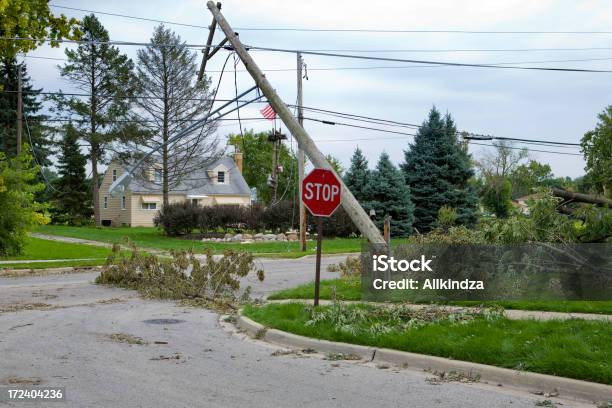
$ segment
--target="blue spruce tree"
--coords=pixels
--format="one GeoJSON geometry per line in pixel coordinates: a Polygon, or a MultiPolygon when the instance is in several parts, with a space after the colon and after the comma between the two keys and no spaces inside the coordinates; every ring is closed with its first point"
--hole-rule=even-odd
{"type": "Polygon", "coordinates": [[[405,153],[405,161],[401,166],[407,184],[410,188],[412,200],[415,206],[414,215],[415,219],[414,226],[419,232],[426,232],[437,227],[437,215],[440,208],[445,205],[457,210],[457,224],[470,226],[476,222],[478,197],[468,181],[474,174],[470,157],[466,150],[457,140],[457,133],[455,125],[449,113],[443,117],[435,107],[430,111],[428,118],[419,129],[413,143],[405,153]]]}

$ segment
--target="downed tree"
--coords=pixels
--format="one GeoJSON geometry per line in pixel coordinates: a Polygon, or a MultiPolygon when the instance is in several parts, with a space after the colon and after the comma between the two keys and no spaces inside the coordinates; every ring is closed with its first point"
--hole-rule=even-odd
{"type": "Polygon", "coordinates": [[[582,202],[587,203],[594,204],[600,206],[608,206],[612,208],[612,199],[608,199],[604,197],[598,196],[594,196],[580,193],[576,193],[557,188],[551,188],[553,195],[564,199],[570,201],[582,202]]]}

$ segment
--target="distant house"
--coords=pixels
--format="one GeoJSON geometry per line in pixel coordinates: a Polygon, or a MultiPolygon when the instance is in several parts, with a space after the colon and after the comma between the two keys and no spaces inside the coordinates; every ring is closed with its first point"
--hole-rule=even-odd
{"type": "MultiPolygon", "coordinates": [[[[161,166],[142,169],[140,177],[135,177],[121,194],[114,197],[109,194],[109,186],[126,171],[125,167],[117,161],[112,161],[105,172],[99,192],[101,222],[103,226],[154,226],[153,219],[163,203],[161,183],[162,179],[161,166]]],[[[234,158],[224,157],[204,169],[199,169],[189,176],[188,180],[171,189],[169,193],[169,203],[188,201],[205,206],[213,205],[228,204],[247,205],[251,203],[251,191],[242,174],[242,153],[235,153],[234,158]]]]}
{"type": "Polygon", "coordinates": [[[519,209],[521,213],[528,215],[529,215],[529,208],[528,201],[540,198],[541,196],[540,194],[534,193],[536,194],[531,194],[520,197],[517,198],[512,200],[512,204],[514,207],[519,209]]]}

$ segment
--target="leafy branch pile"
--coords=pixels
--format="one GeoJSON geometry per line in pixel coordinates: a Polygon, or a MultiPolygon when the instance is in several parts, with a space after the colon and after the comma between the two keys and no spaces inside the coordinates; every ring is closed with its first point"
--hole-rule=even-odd
{"type": "Polygon", "coordinates": [[[261,282],[264,278],[264,271],[256,269],[253,256],[249,252],[226,250],[222,257],[214,257],[211,251],[205,253],[205,261],[200,261],[191,251],[172,251],[172,258],[163,258],[141,252],[134,247],[129,257],[119,256],[119,245],[115,245],[100,274],[96,279],[96,283],[107,284],[138,290],[140,294],[148,298],[181,300],[190,305],[206,306],[224,310],[235,309],[234,303],[248,300],[250,293],[250,286],[240,293],[240,279],[252,272],[256,273],[261,282]]]}
{"type": "Polygon", "coordinates": [[[366,334],[374,335],[395,332],[402,332],[436,323],[445,322],[451,324],[465,324],[478,319],[494,320],[503,317],[503,307],[456,310],[435,306],[418,309],[405,305],[389,305],[379,306],[360,304],[349,304],[336,302],[332,305],[324,308],[309,306],[305,306],[305,310],[309,317],[306,326],[315,326],[322,323],[331,326],[337,332],[353,335],[366,334]]]}

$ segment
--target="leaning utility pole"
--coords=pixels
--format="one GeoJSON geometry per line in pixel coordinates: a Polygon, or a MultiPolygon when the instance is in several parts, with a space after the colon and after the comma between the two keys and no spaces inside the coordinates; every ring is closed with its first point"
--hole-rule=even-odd
{"type": "Polygon", "coordinates": [[[22,66],[18,65],[18,78],[17,101],[17,121],[16,126],[17,124],[16,135],[16,153],[18,156],[21,152],[22,142],[22,132],[23,112],[22,89],[22,74],[21,67],[22,66]]]}
{"type": "MultiPolygon", "coordinates": [[[[303,103],[302,74],[303,59],[301,53],[297,52],[297,108],[298,122],[303,128],[303,103]]],[[[299,201],[299,235],[301,252],[306,251],[306,234],[307,218],[306,209],[301,198],[299,201]]],[[[302,183],[304,178],[305,162],[305,154],[300,143],[298,146],[298,153],[299,197],[302,197],[302,183]]]]}
{"type": "MultiPolygon", "coordinates": [[[[327,169],[335,172],[325,157],[319,150],[312,139],[296,119],[274,89],[238,38],[213,1],[208,1],[207,6],[211,12],[230,43],[252,77],[275,111],[285,124],[314,165],[316,167],[327,169]]],[[[345,184],[340,179],[342,187],[342,205],[345,211],[361,232],[372,244],[380,244],[386,247],[386,243],[379,231],[345,184]]]]}

